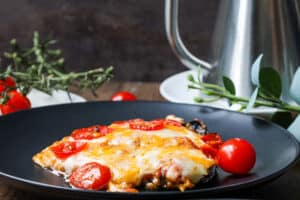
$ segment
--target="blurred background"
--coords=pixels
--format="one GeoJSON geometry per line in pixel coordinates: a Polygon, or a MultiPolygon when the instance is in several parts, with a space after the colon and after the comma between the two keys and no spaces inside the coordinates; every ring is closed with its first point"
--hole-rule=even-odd
{"type": "MultiPolygon", "coordinates": [[[[42,39],[53,38],[59,41],[57,47],[61,48],[66,61],[67,71],[77,71],[90,69],[96,67],[113,65],[115,69],[115,80],[138,81],[161,81],[170,75],[186,69],[178,60],[171,50],[165,36],[164,17],[164,0],[50,0],[0,0],[1,4],[0,11],[0,52],[2,57],[4,51],[9,50],[9,39],[16,38],[20,44],[27,46],[31,45],[32,35],[35,30],[40,32],[42,39]]],[[[183,40],[188,48],[197,56],[207,60],[209,52],[213,28],[218,8],[218,0],[185,0],[180,2],[180,19],[179,24],[183,40]]],[[[6,63],[1,62],[1,68],[6,63]]]]}

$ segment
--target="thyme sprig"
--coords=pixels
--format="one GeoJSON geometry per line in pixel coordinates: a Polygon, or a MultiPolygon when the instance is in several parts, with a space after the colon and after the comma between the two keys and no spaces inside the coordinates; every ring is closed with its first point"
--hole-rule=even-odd
{"type": "Polygon", "coordinates": [[[75,72],[65,73],[65,62],[60,49],[54,49],[50,47],[57,42],[54,40],[50,40],[42,41],[39,36],[39,32],[34,32],[33,39],[33,46],[30,48],[21,48],[15,39],[11,39],[10,44],[12,49],[11,52],[5,52],[4,56],[10,61],[10,65],[2,72],[0,72],[0,79],[4,79],[8,76],[12,76],[17,84],[17,88],[25,95],[33,88],[34,88],[52,95],[52,90],[64,90],[69,91],[71,85],[75,85],[83,89],[90,89],[95,95],[95,90],[105,82],[109,80],[113,77],[113,68],[112,66],[105,68],[98,68],[83,72],[75,72]]]}

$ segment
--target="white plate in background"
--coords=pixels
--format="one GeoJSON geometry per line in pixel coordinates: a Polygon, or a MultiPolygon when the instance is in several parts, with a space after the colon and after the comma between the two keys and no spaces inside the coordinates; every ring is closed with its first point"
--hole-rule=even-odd
{"type": "MultiPolygon", "coordinates": [[[[198,103],[193,100],[195,97],[200,96],[204,96],[200,91],[187,88],[189,81],[187,80],[187,76],[191,73],[194,77],[197,76],[197,72],[192,70],[188,70],[171,76],[166,79],[161,83],[160,88],[160,93],[163,97],[169,101],[173,102],[182,103],[205,105],[213,107],[225,109],[230,110],[238,110],[239,106],[237,105],[229,106],[227,101],[225,99],[210,103],[198,103]]],[[[258,107],[260,108],[255,108],[251,109],[248,113],[253,114],[270,114],[274,113],[278,109],[263,107],[258,107]]]]}
{"type": "MultiPolygon", "coordinates": [[[[45,93],[35,89],[32,89],[27,95],[27,96],[31,103],[31,107],[33,108],[36,107],[40,107],[44,106],[62,104],[67,103],[84,102],[86,101],[84,98],[76,94],[72,93],[70,93],[70,96],[72,100],[70,100],[69,96],[66,91],[60,90],[56,90],[52,92],[52,95],[49,95],[45,93]]],[[[0,112],[0,117],[1,115],[1,110],[0,112]]]]}
{"type": "Polygon", "coordinates": [[[35,89],[33,89],[28,93],[27,97],[29,98],[32,107],[39,107],[43,106],[60,104],[76,102],[85,102],[86,100],[82,97],[76,94],[72,93],[70,93],[70,98],[71,96],[72,101],[70,101],[69,97],[66,91],[61,90],[57,90],[53,91],[51,96],[45,93],[35,89]]]}

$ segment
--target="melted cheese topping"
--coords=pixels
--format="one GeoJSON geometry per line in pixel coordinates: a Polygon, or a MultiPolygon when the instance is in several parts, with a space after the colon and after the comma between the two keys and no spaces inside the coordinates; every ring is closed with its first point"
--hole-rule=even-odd
{"type": "MultiPolygon", "coordinates": [[[[187,178],[192,184],[196,184],[204,176],[208,174],[208,168],[216,164],[214,159],[206,157],[199,148],[204,143],[199,135],[191,131],[184,127],[167,126],[163,129],[155,131],[145,131],[129,129],[115,124],[111,126],[113,132],[99,138],[91,140],[81,140],[88,142],[88,147],[83,151],[71,156],[64,160],[60,160],[59,164],[64,170],[58,172],[64,174],[67,179],[70,176],[73,170],[89,162],[96,162],[109,167],[112,173],[112,177],[110,181],[111,189],[117,185],[124,188],[129,187],[133,188],[140,185],[144,177],[149,174],[154,174],[158,172],[164,173],[164,177],[169,180],[174,181],[179,177],[187,178]]],[[[71,137],[65,137],[64,140],[75,140],[71,137]]]]}

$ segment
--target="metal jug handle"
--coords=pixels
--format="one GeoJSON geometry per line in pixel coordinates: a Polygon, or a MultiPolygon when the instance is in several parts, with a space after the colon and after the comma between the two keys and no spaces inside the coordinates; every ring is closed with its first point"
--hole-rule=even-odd
{"type": "Polygon", "coordinates": [[[181,39],[178,28],[178,0],[165,0],[165,25],[167,38],[172,49],[181,62],[182,64],[191,69],[195,69],[199,66],[204,69],[207,70],[213,69],[211,64],[196,57],[186,48],[181,39]]]}

